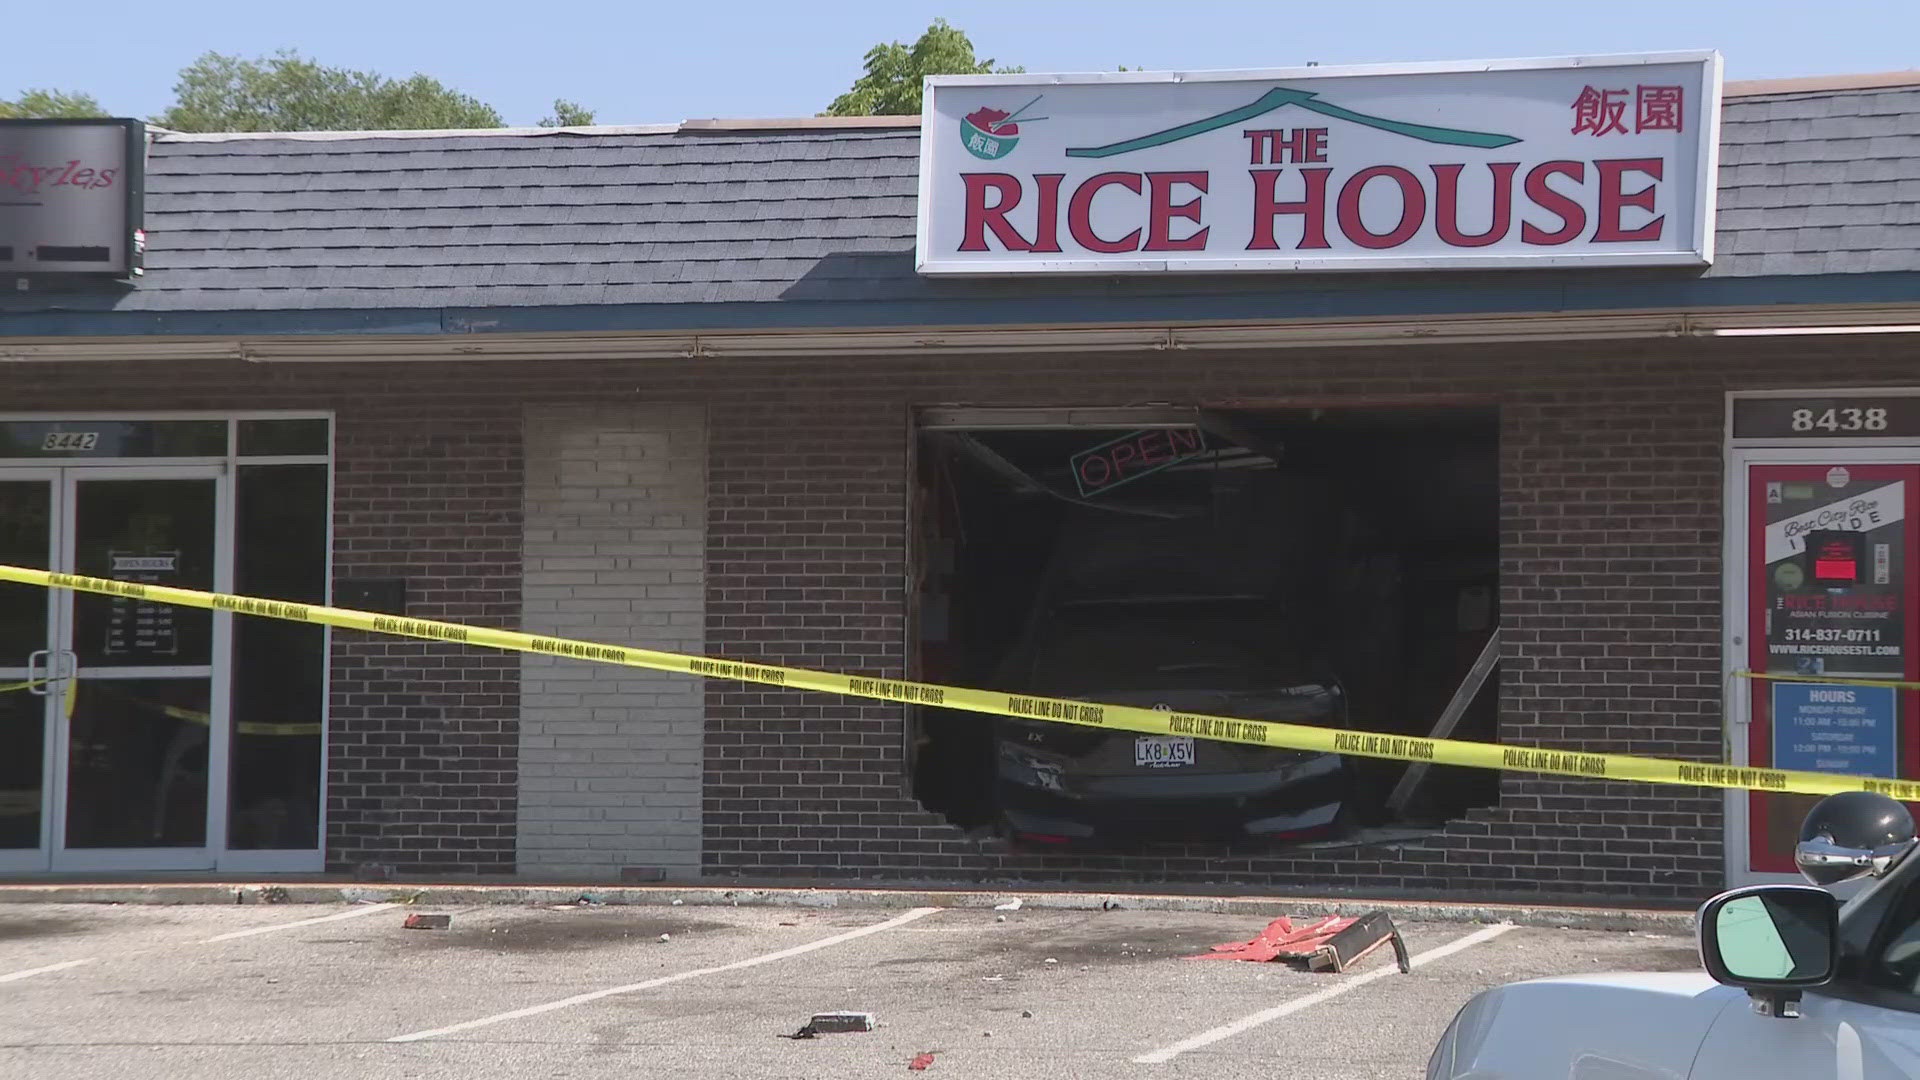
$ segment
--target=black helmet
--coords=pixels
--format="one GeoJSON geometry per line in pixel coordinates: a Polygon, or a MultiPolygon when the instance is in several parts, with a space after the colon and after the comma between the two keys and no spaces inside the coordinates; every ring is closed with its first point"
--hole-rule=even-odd
{"type": "Polygon", "coordinates": [[[1869,875],[1882,876],[1916,845],[1916,828],[1912,815],[1903,804],[1886,796],[1862,790],[1827,796],[1805,818],[1794,857],[1801,874],[1816,885],[1827,886],[1869,875]]]}

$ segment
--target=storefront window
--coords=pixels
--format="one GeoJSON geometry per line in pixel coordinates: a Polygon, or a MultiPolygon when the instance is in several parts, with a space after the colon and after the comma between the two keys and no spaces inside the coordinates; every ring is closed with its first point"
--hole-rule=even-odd
{"type": "MultiPolygon", "coordinates": [[[[238,615],[234,619],[234,650],[228,847],[237,850],[313,849],[320,845],[318,831],[326,657],[324,627],[238,615]]],[[[327,465],[321,464],[240,466],[237,472],[235,591],[244,595],[308,603],[324,603],[327,559],[327,465]]]]}
{"type": "Polygon", "coordinates": [[[252,457],[270,456],[325,455],[330,451],[329,421],[323,418],[299,418],[295,419],[274,419],[242,420],[238,422],[238,455],[252,457]]]}

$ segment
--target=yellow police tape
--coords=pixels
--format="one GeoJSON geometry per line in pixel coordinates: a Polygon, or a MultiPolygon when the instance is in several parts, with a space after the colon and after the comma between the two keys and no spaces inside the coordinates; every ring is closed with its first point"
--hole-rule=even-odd
{"type": "Polygon", "coordinates": [[[1731,673],[1736,677],[1758,681],[1778,681],[1798,683],[1813,683],[1888,688],[1903,690],[1920,690],[1920,681],[1912,681],[1784,673],[1755,672],[1742,670],[1731,673]]]}
{"type": "Polygon", "coordinates": [[[1637,781],[1785,793],[1826,794],[1858,790],[1876,791],[1904,801],[1920,801],[1920,781],[1734,766],[1645,757],[1371,733],[1025,695],[742,662],[345,609],[118,581],[0,565],[0,580],[348,629],[902,703],[1148,734],[1185,736],[1265,747],[1343,754],[1419,763],[1532,772],[1616,781],[1637,781]]]}
{"type": "MultiPolygon", "coordinates": [[[[50,679],[36,679],[17,683],[0,684],[0,693],[27,690],[40,686],[53,684],[56,680],[50,679]]],[[[62,698],[66,716],[72,715],[78,685],[70,682],[62,698]]]]}
{"type": "MultiPolygon", "coordinates": [[[[316,736],[322,733],[322,725],[317,722],[280,723],[241,721],[234,725],[235,732],[244,735],[282,736],[316,736]]],[[[211,715],[207,712],[176,706],[159,705],[150,702],[134,700],[136,704],[155,709],[172,719],[203,726],[211,726],[211,715]]]]}
{"type": "MultiPolygon", "coordinates": [[[[322,724],[315,722],[280,723],[242,721],[234,725],[237,733],[245,735],[288,736],[312,736],[321,734],[322,724]]],[[[164,706],[137,700],[135,703],[158,710],[169,718],[210,727],[211,717],[207,712],[175,706],[164,706]]],[[[30,689],[37,686],[50,684],[56,680],[41,679],[0,685],[0,693],[30,689]]],[[[78,680],[70,681],[63,699],[67,717],[72,715],[78,688],[78,680]]]]}

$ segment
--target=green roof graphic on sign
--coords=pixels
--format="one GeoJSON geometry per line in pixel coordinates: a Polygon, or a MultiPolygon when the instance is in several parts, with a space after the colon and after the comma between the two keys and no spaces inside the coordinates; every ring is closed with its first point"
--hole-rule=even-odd
{"type": "Polygon", "coordinates": [[[1277,87],[1245,106],[1144,136],[1098,147],[1067,149],[1066,157],[1103,158],[1168,144],[1243,122],[1289,105],[1295,105],[1316,113],[1431,143],[1491,149],[1519,142],[1519,137],[1447,128],[1393,120],[1360,113],[1319,100],[1316,92],[1277,87]]]}

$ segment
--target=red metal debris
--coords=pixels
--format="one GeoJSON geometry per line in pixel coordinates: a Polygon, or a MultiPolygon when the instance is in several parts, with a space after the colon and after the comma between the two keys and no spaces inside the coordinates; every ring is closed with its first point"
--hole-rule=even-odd
{"type": "Polygon", "coordinates": [[[910,1071],[925,1071],[934,1061],[934,1054],[930,1052],[924,1052],[915,1056],[907,1066],[910,1071]]]}
{"type": "Polygon", "coordinates": [[[1402,973],[1412,970],[1404,940],[1387,913],[1378,910],[1356,918],[1326,917],[1296,928],[1286,916],[1273,921],[1252,941],[1221,944],[1195,959],[1230,959],[1266,962],[1281,959],[1303,962],[1308,970],[1341,972],[1348,969],[1382,946],[1390,943],[1402,973]]]}
{"type": "Polygon", "coordinates": [[[1327,916],[1297,927],[1285,916],[1274,920],[1252,941],[1228,943],[1214,946],[1209,952],[1190,958],[1199,959],[1224,959],[1267,962],[1279,959],[1303,959],[1312,955],[1334,935],[1357,921],[1353,918],[1327,916]]]}

